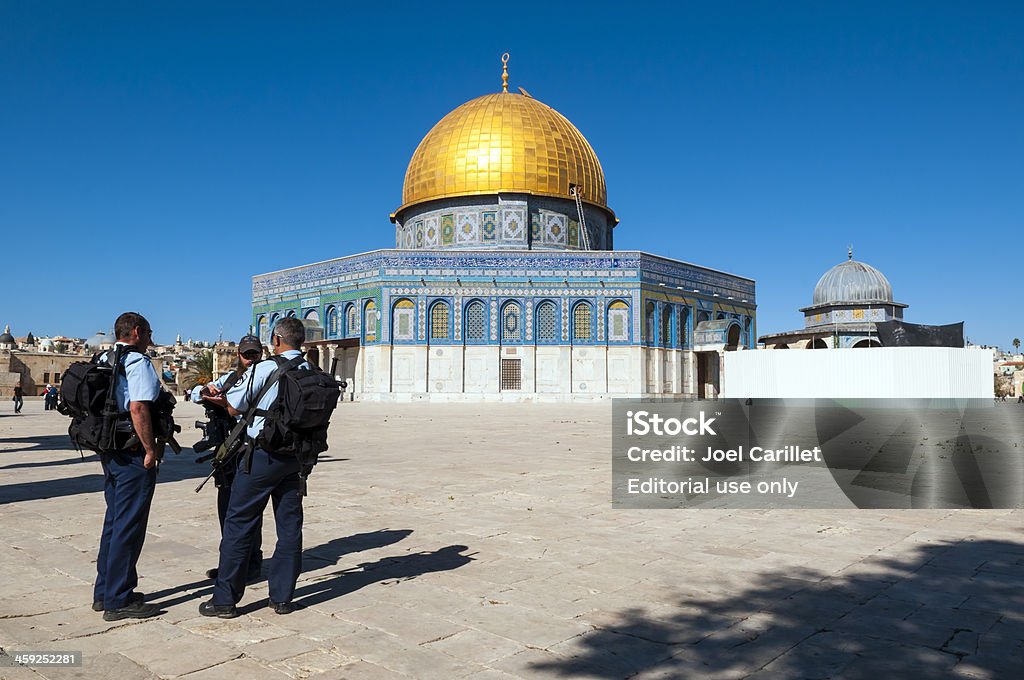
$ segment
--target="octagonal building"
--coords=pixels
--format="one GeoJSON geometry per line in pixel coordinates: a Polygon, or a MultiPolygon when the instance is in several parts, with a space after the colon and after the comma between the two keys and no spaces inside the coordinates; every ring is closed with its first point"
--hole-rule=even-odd
{"type": "Polygon", "coordinates": [[[755,346],[755,281],[708,268],[642,252],[612,250],[618,218],[608,205],[604,173],[595,151],[579,130],[556,110],[527,95],[508,92],[506,70],[501,92],[483,95],[452,110],[429,131],[413,153],[404,180],[401,205],[390,215],[395,231],[395,247],[254,276],[253,283],[253,325],[265,342],[275,321],[285,315],[303,319],[307,327],[307,356],[346,380],[352,398],[382,400],[592,400],[611,396],[688,395],[701,398],[718,396],[723,352],[755,346]]]}

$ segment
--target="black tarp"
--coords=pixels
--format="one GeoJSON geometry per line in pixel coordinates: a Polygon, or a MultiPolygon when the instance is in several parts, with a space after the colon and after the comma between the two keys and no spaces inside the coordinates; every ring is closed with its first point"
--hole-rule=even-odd
{"type": "Polygon", "coordinates": [[[927,346],[964,348],[963,322],[938,326],[932,325],[912,324],[897,320],[876,323],[879,339],[884,347],[927,346]]]}

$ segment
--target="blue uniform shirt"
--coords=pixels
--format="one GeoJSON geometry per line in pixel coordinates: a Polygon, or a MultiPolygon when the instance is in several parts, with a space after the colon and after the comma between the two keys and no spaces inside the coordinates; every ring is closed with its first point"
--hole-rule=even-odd
{"type": "MultiPolygon", "coordinates": [[[[127,376],[118,374],[116,384],[116,395],[119,412],[125,413],[129,411],[129,402],[151,402],[156,400],[161,390],[160,382],[156,372],[152,365],[149,357],[137,351],[133,351],[123,356],[122,361],[127,376]]],[[[105,362],[113,359],[113,350],[109,350],[101,359],[105,362]]],[[[119,342],[118,345],[126,345],[119,342]]]]}
{"type": "MultiPolygon", "coordinates": [[[[251,401],[256,398],[271,375],[278,369],[276,361],[266,360],[249,367],[243,375],[226,394],[227,401],[235,409],[243,413],[249,408],[251,401]]],[[[278,395],[278,385],[274,384],[259,402],[257,408],[267,410],[272,406],[278,395]]],[[[247,430],[248,436],[254,439],[261,433],[264,425],[264,417],[256,415],[247,430]]],[[[302,355],[299,350],[287,350],[279,355],[288,361],[302,355]]],[[[298,367],[310,367],[308,362],[301,362],[298,367]]]]}

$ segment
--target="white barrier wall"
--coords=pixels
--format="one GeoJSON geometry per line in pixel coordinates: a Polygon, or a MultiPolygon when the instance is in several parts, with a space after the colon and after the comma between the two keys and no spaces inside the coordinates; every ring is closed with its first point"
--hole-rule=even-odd
{"type": "Polygon", "coordinates": [[[797,350],[798,349],[725,352],[722,398],[994,398],[993,351],[978,348],[900,347],[881,348],[797,350]]]}

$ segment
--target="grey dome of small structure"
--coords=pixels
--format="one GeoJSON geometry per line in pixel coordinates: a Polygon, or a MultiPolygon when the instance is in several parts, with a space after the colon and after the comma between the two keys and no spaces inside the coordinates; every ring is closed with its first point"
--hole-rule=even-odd
{"type": "Polygon", "coordinates": [[[0,344],[10,345],[14,345],[16,341],[12,334],[9,331],[9,326],[6,326],[3,333],[0,336],[0,344]]]}
{"type": "Polygon", "coordinates": [[[100,349],[102,344],[111,344],[115,342],[115,340],[112,335],[108,335],[101,331],[88,339],[85,343],[86,348],[95,351],[100,349]]]}
{"type": "Polygon", "coordinates": [[[892,285],[880,271],[865,263],[850,259],[831,268],[819,280],[814,289],[812,306],[868,302],[875,303],[894,302],[892,285]]]}

